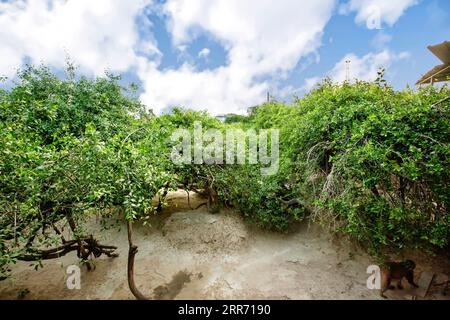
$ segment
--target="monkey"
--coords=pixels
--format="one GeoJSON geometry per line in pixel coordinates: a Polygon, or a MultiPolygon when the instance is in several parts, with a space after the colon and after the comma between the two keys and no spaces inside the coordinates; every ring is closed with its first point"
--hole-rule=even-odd
{"type": "Polygon", "coordinates": [[[397,289],[403,289],[401,282],[404,277],[406,278],[409,284],[417,288],[418,286],[414,281],[414,270],[416,266],[415,262],[411,260],[407,260],[400,262],[388,262],[384,264],[381,269],[381,289],[380,294],[382,298],[387,298],[384,294],[385,291],[389,289],[396,289],[391,283],[392,280],[397,280],[397,289]]]}

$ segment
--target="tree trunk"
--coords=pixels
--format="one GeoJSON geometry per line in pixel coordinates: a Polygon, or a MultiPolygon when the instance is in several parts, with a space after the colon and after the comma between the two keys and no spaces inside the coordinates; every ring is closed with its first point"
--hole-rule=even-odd
{"type": "Polygon", "coordinates": [[[134,296],[139,300],[150,300],[150,299],[141,293],[138,289],[135,284],[134,277],[134,263],[135,255],[136,255],[138,251],[138,247],[132,244],[132,221],[128,220],[130,221],[127,221],[128,239],[129,244],[128,263],[128,267],[127,271],[128,277],[128,284],[131,291],[134,296]]]}

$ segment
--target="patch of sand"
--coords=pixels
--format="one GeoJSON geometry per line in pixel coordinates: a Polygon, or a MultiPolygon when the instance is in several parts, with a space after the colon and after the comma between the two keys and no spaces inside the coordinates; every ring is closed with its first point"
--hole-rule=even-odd
{"type": "MultiPolygon", "coordinates": [[[[168,206],[161,214],[150,218],[150,225],[135,224],[133,238],[139,249],[135,263],[135,277],[138,288],[146,295],[159,299],[380,299],[378,290],[367,290],[366,285],[366,268],[374,262],[367,254],[344,241],[337,241],[315,225],[301,224],[286,235],[259,229],[244,222],[239,214],[231,210],[224,210],[215,214],[208,213],[204,206],[196,210],[190,210],[187,201],[186,192],[172,192],[167,200],[168,206]]],[[[62,258],[43,262],[44,267],[36,271],[26,262],[19,262],[12,267],[14,279],[0,281],[0,299],[16,299],[21,291],[28,289],[25,299],[134,299],[127,285],[127,253],[128,247],[126,229],[124,224],[120,230],[115,229],[100,231],[96,225],[93,233],[102,243],[118,246],[119,258],[102,257],[93,261],[96,267],[95,271],[88,272],[85,267],[81,267],[81,290],[68,290],[66,284],[66,269],[68,265],[79,263],[76,254],[72,253],[62,258]]],[[[431,262],[424,264],[418,263],[418,269],[443,269],[442,263],[431,262]]],[[[191,208],[206,201],[191,192],[191,208]]]]}

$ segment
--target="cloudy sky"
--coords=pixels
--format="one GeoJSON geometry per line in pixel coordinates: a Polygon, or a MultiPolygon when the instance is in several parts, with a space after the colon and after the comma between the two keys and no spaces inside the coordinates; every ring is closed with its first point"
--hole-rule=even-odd
{"type": "Polygon", "coordinates": [[[352,79],[373,80],[380,65],[386,68],[388,78],[398,90],[412,84],[426,71],[440,62],[425,47],[430,44],[436,44],[450,39],[450,0],[192,0],[42,0],[16,1],[0,0],[0,75],[13,79],[17,68],[26,63],[44,63],[57,70],[64,67],[67,54],[79,67],[79,72],[89,76],[102,76],[105,70],[122,74],[125,82],[137,82],[140,86],[141,100],[157,113],[167,112],[174,106],[182,106],[200,110],[208,109],[212,114],[242,113],[250,106],[264,102],[268,90],[275,99],[290,101],[293,95],[301,96],[326,76],[342,82],[347,76],[346,61],[350,61],[347,75],[352,79]]]}

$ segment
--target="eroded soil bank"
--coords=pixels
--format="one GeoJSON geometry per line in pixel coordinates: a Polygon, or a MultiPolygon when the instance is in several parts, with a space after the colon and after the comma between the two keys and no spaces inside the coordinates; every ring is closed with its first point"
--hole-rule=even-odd
{"type": "MultiPolygon", "coordinates": [[[[195,211],[189,208],[185,191],[170,193],[167,206],[163,213],[152,218],[149,225],[136,225],[134,229],[134,242],[140,248],[136,259],[135,276],[139,289],[144,293],[156,299],[379,299],[378,290],[368,290],[366,286],[366,268],[375,262],[367,254],[344,241],[338,241],[317,227],[301,224],[288,234],[274,233],[259,229],[244,222],[239,214],[231,210],[224,210],[216,214],[207,213],[204,205],[195,211]]],[[[126,273],[128,243],[125,228],[98,231],[94,233],[102,243],[118,246],[119,258],[102,257],[95,260],[95,271],[88,272],[85,267],[81,267],[81,290],[69,290],[66,285],[66,266],[78,263],[75,252],[56,260],[44,261],[44,267],[35,272],[26,261],[12,267],[14,279],[0,282],[0,299],[16,299],[20,297],[26,299],[134,299],[128,288],[126,273]]],[[[417,261],[417,275],[423,271],[446,272],[450,270],[448,259],[441,257],[431,258],[420,253],[412,253],[409,257],[417,261]]],[[[388,292],[388,297],[401,298],[408,293],[407,284],[402,292],[388,292]]],[[[191,193],[191,205],[195,207],[205,201],[196,195],[191,193]]],[[[447,299],[435,290],[429,295],[429,299],[447,299]]]]}

